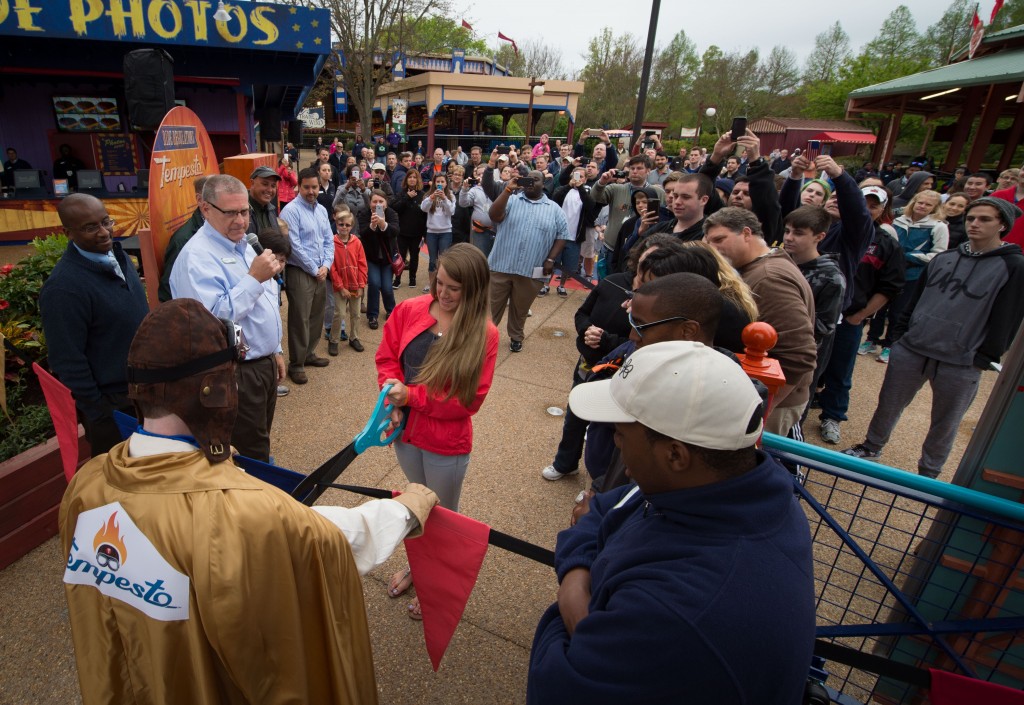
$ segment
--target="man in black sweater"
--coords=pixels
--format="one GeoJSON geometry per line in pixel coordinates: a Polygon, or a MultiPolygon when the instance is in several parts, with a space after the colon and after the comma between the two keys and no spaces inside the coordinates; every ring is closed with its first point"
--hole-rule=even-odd
{"type": "Polygon", "coordinates": [[[44,331],[48,344],[50,369],[71,391],[94,456],[105,453],[122,439],[113,418],[113,410],[120,410],[132,414],[133,408],[127,397],[126,363],[128,350],[137,328],[149,310],[143,286],[132,263],[113,239],[114,223],[100,200],[91,195],[72,194],[61,201],[58,214],[71,242],[41,290],[39,299],[44,331]]]}

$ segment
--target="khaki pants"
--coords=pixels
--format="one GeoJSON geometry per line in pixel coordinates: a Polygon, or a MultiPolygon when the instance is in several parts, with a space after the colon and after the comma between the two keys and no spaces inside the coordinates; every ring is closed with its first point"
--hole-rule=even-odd
{"type": "Polygon", "coordinates": [[[332,322],[330,328],[330,342],[337,343],[340,338],[342,320],[345,320],[347,335],[350,341],[358,339],[358,327],[360,303],[360,297],[346,297],[337,291],[333,291],[334,306],[332,322]]]}
{"type": "Polygon", "coordinates": [[[524,338],[524,327],[530,308],[544,282],[520,275],[492,272],[489,291],[492,321],[497,325],[501,322],[507,305],[509,309],[509,318],[506,330],[511,340],[521,342],[524,338]]]}

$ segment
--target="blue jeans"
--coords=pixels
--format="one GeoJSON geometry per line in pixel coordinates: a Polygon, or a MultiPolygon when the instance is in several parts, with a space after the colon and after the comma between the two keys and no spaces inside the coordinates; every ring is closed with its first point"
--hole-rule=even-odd
{"type": "Polygon", "coordinates": [[[482,233],[472,232],[471,235],[471,240],[472,244],[482,251],[486,257],[489,257],[495,238],[494,231],[489,230],[482,233]]]}
{"type": "Polygon", "coordinates": [[[836,327],[831,355],[827,365],[819,380],[824,388],[817,396],[821,410],[820,418],[846,422],[853,374],[857,355],[857,350],[861,342],[864,324],[853,325],[842,321],[836,327]]]}
{"type": "Polygon", "coordinates": [[[378,319],[380,298],[383,297],[386,314],[390,314],[396,306],[393,290],[393,274],[390,263],[376,263],[368,260],[368,280],[367,319],[378,319]]]}
{"type": "Polygon", "coordinates": [[[426,237],[429,259],[428,273],[433,273],[436,269],[439,255],[446,251],[452,245],[452,231],[440,233],[427,232],[426,237]]]}
{"type": "Polygon", "coordinates": [[[556,264],[561,273],[561,279],[563,282],[570,277],[579,273],[580,244],[573,241],[567,241],[556,264]]]}

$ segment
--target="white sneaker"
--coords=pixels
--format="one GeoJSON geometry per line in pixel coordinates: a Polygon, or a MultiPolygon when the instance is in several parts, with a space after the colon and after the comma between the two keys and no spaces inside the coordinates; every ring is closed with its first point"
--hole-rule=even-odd
{"type": "Polygon", "coordinates": [[[567,473],[562,473],[555,469],[554,465],[550,465],[542,470],[542,477],[547,480],[552,481],[557,481],[570,476],[579,474],[579,468],[576,469],[567,473]]]}

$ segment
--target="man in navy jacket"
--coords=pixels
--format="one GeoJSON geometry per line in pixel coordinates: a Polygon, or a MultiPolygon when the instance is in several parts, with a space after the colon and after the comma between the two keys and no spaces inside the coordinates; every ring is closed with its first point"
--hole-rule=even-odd
{"type": "Polygon", "coordinates": [[[99,199],[87,194],[72,194],[59,203],[58,214],[71,242],[40,292],[41,317],[48,345],[50,369],[71,392],[94,456],[105,453],[122,439],[112,413],[117,410],[132,414],[134,409],[128,398],[126,363],[128,350],[137,328],[149,309],[143,286],[132,263],[113,239],[115,223],[99,199]]]}
{"type": "Polygon", "coordinates": [[[541,619],[530,656],[527,702],[532,703],[796,703],[801,702],[814,644],[814,591],[808,523],[794,496],[792,475],[754,447],[761,431],[761,400],[749,379],[733,361],[697,341],[657,342],[638,349],[611,379],[577,385],[569,394],[569,407],[583,419],[615,423],[615,438],[634,484],[595,497],[578,525],[558,534],[554,565],[559,579],[558,600],[541,619]]]}
{"type": "Polygon", "coordinates": [[[558,534],[555,565],[560,584],[557,602],[542,616],[532,647],[527,696],[528,703],[776,703],[780,705],[801,702],[813,650],[815,613],[810,537],[807,522],[794,496],[792,475],[754,446],[761,430],[761,399],[740,367],[722,354],[697,342],[671,341],[638,348],[611,379],[579,385],[570,392],[570,409],[584,420],[615,423],[617,444],[634,483],[595,497],[577,525],[558,534]]]}

